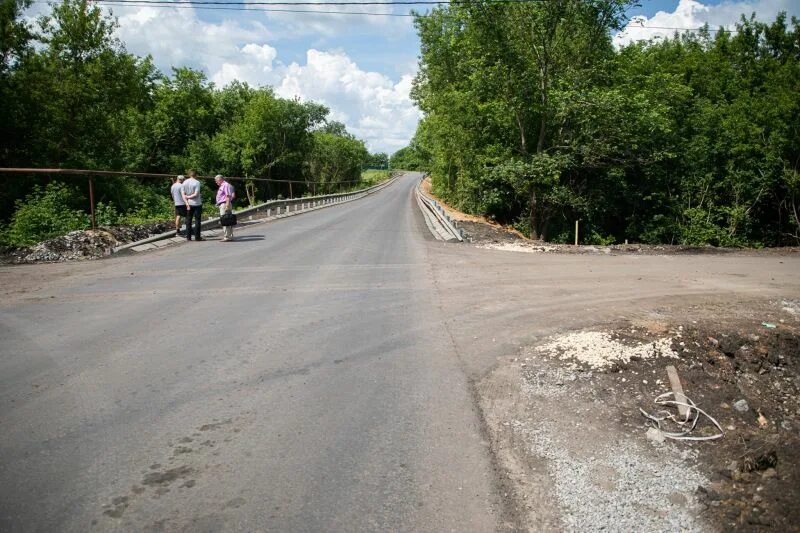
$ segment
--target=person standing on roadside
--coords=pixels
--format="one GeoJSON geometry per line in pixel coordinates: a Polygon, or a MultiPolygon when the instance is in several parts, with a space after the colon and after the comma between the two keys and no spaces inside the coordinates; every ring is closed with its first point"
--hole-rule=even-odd
{"type": "Polygon", "coordinates": [[[188,172],[189,177],[183,182],[182,193],[183,197],[188,209],[186,223],[186,239],[191,241],[194,221],[194,233],[196,242],[204,240],[201,236],[202,196],[201,198],[201,185],[194,170],[188,172]]]}
{"type": "Polygon", "coordinates": [[[183,197],[182,189],[185,178],[184,175],[178,175],[174,181],[170,189],[171,194],[175,208],[175,233],[176,237],[180,235],[180,228],[181,218],[187,216],[187,212],[186,203],[183,197]]]}
{"type": "MultiPolygon", "coordinates": [[[[216,204],[219,208],[220,216],[232,212],[232,202],[235,197],[234,187],[224,179],[222,175],[219,174],[215,176],[215,181],[218,187],[216,198],[216,204]]],[[[224,236],[222,240],[224,242],[233,240],[233,226],[229,225],[224,227],[224,236]]]]}

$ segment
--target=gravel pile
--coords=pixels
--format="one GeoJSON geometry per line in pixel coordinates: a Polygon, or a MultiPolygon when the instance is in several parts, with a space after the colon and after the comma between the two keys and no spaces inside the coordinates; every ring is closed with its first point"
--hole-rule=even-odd
{"type": "Polygon", "coordinates": [[[148,224],[102,228],[95,230],[78,230],[50,239],[29,247],[8,250],[0,256],[0,262],[14,263],[62,262],[78,260],[95,259],[110,255],[114,247],[139,240],[168,231],[171,225],[167,223],[148,224]]]}
{"type": "Polygon", "coordinates": [[[656,357],[678,357],[672,349],[672,339],[667,337],[648,343],[628,345],[614,339],[610,333],[597,331],[580,331],[567,334],[556,338],[545,344],[536,347],[535,353],[546,355],[553,355],[568,362],[567,367],[572,369],[577,368],[577,364],[569,361],[576,361],[595,369],[607,368],[617,363],[627,363],[633,360],[638,360],[656,357]]]}

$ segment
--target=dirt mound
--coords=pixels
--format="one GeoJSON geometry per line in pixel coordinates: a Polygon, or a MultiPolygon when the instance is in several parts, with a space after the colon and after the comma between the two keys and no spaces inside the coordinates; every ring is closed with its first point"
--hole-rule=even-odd
{"type": "MultiPolygon", "coordinates": [[[[526,347],[506,364],[501,364],[479,384],[482,410],[493,438],[493,448],[514,484],[518,508],[533,530],[555,529],[624,531],[643,530],[799,531],[800,516],[800,303],[796,299],[748,304],[744,307],[711,304],[658,312],[584,331],[567,332],[526,347]],[[694,441],[668,439],[640,409],[659,418],[678,411],[654,401],[672,388],[665,367],[675,366],[686,395],[714,420],[702,417],[688,436],[719,439],[694,441]],[[550,512],[554,495],[561,513],[550,512]]],[[[690,427],[663,424],[664,432],[684,431],[690,427]]]]}
{"type": "Polygon", "coordinates": [[[8,250],[0,255],[0,263],[9,263],[13,264],[47,262],[59,262],[79,260],[94,259],[110,255],[114,247],[133,242],[168,231],[171,226],[168,222],[159,223],[110,227],[103,227],[96,230],[78,230],[42,242],[29,247],[8,250]]]}

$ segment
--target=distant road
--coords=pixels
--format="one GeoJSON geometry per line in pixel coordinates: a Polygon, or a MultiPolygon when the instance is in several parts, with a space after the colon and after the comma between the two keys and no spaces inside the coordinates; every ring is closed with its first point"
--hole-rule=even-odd
{"type": "Polygon", "coordinates": [[[97,262],[82,273],[13,305],[0,305],[0,531],[176,530],[199,531],[489,531],[496,528],[499,513],[490,463],[467,383],[439,314],[426,249],[427,232],[410,195],[419,175],[407,175],[388,188],[365,199],[238,231],[234,243],[191,243],[138,256],[97,262]]]}

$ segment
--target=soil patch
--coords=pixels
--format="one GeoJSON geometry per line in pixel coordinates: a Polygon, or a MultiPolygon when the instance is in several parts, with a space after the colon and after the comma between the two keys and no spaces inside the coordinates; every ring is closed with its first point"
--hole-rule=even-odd
{"type": "MultiPolygon", "coordinates": [[[[518,502],[527,512],[529,529],[607,530],[611,531],[666,530],[799,531],[800,517],[800,306],[797,301],[777,301],[744,310],[713,306],[695,307],[671,316],[656,314],[644,320],[611,324],[591,331],[567,333],[526,348],[515,357],[498,365],[480,384],[481,405],[492,434],[492,445],[510,478],[516,480],[518,502]],[[639,410],[655,413],[664,408],[654,404],[655,397],[671,390],[665,367],[675,365],[686,395],[721,424],[725,436],[712,441],[681,441],[665,439],[639,410]],[[557,514],[551,509],[553,493],[559,505],[557,514]]],[[[718,432],[714,426],[702,417],[691,436],[707,436],[718,432]]]]}

